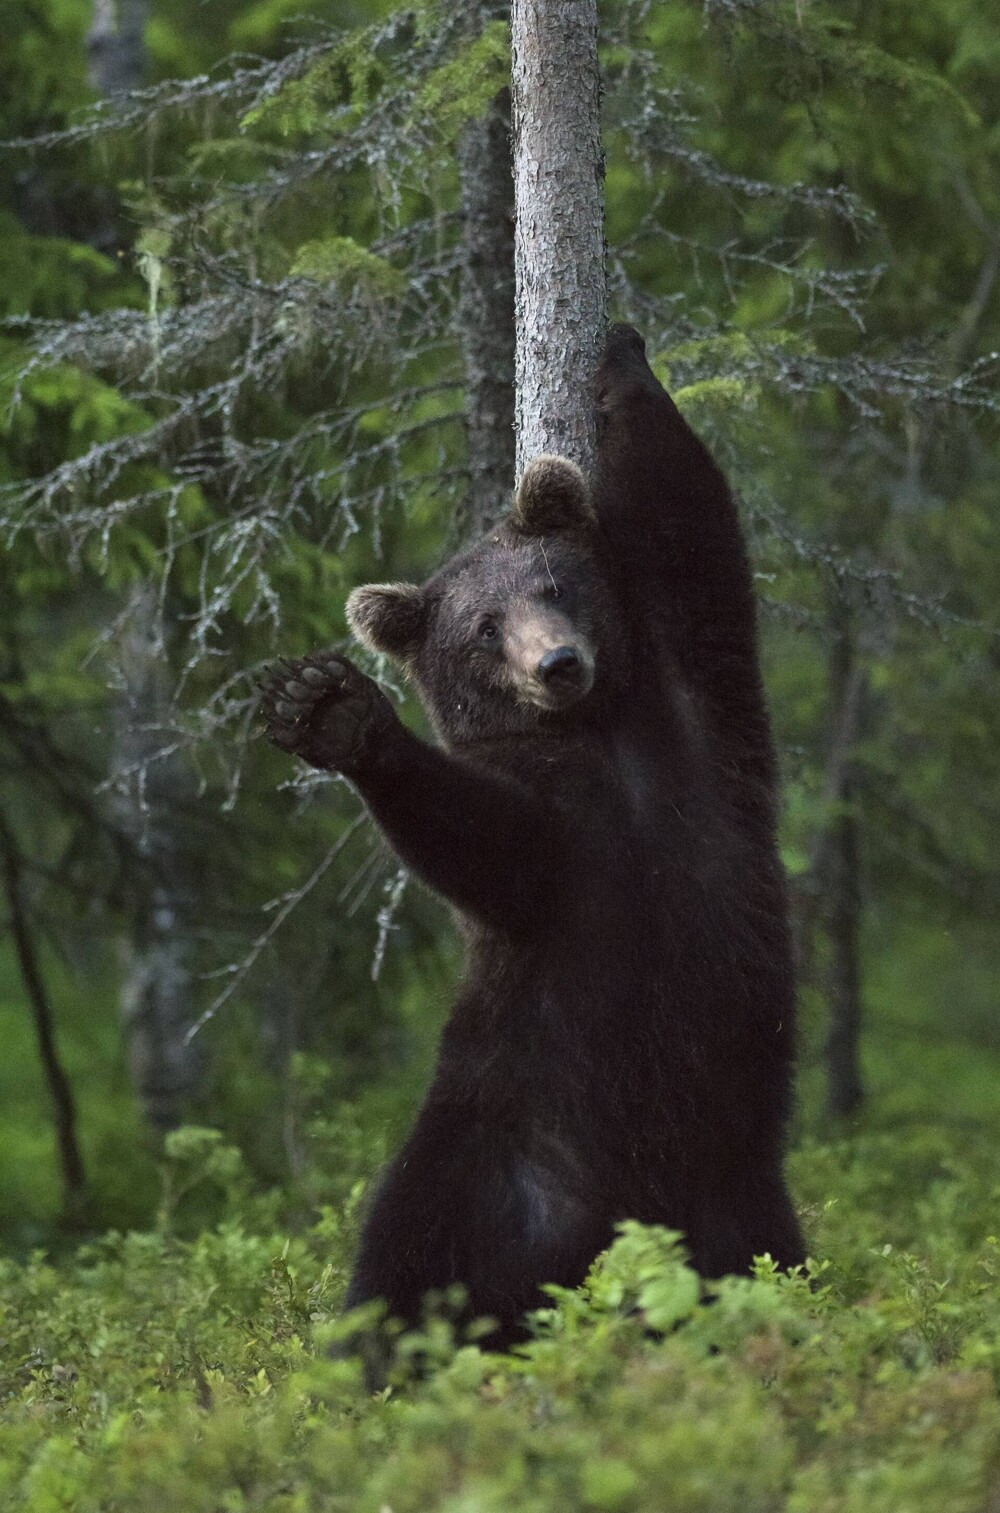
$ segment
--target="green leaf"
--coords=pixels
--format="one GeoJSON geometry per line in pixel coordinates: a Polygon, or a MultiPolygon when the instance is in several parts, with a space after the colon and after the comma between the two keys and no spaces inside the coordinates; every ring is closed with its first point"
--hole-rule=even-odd
{"type": "Polygon", "coordinates": [[[406,289],[406,276],[386,260],[348,236],[331,236],[306,242],[299,249],[291,269],[291,275],[347,287],[386,299],[399,297],[406,289]]]}

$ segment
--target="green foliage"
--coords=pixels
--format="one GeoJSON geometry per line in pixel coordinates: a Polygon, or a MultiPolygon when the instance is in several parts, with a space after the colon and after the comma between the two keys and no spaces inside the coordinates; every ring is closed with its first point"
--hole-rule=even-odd
{"type": "MultiPolygon", "coordinates": [[[[116,1016],[109,962],[77,939],[73,948],[80,975],[88,984],[83,996],[65,963],[46,955],[43,962],[55,1009],[60,1049],[78,1100],[83,1151],[90,1179],[90,1214],[94,1225],[140,1226],[151,1222],[158,1188],[156,1172],[128,1082],[116,1016]]],[[[60,1208],[55,1143],[48,1095],[41,1073],[35,1041],[11,950],[5,941],[0,960],[0,1098],[3,1114],[0,1171],[0,1227],[5,1251],[23,1251],[43,1243],[67,1243],[56,1227],[60,1208]]]]}
{"type": "Polygon", "coordinates": [[[90,17],[89,0],[0,0],[0,26],[5,45],[0,50],[0,97],[6,136],[35,131],[40,120],[49,126],[64,119],[67,111],[82,104],[86,97],[86,72],[83,42],[90,17]]]}
{"type": "Polygon", "coordinates": [[[700,1513],[978,1513],[993,1496],[1000,1439],[1000,1325],[994,1305],[1000,1254],[994,1232],[1000,1165],[994,1146],[971,1131],[871,1126],[866,1133],[804,1148],[794,1162],[815,1259],[806,1274],[784,1276],[762,1259],[755,1276],[704,1286],[686,1267],[675,1236],[629,1223],[579,1292],[558,1291],[537,1320],[535,1341],[508,1358],[486,1356],[432,1317],[416,1344],[436,1362],[422,1378],[403,1374],[387,1392],[366,1399],[355,1362],[327,1357],[353,1241],[357,1192],[294,1235],[274,1227],[273,1209],[242,1186],[238,1159],[210,1131],[178,1131],[166,1155],[164,1212],[185,1187],[225,1190],[225,1207],[216,1223],[184,1240],[167,1225],[152,1233],[108,1234],[55,1265],[40,1252],[22,1263],[0,1262],[0,1323],[6,1346],[0,1373],[0,1508],[104,1513],[146,1507],[173,1513],[254,1508],[380,1511],[507,1509],[534,1513],[659,1513],[665,1507],[700,1513]]]}
{"type": "Polygon", "coordinates": [[[405,77],[410,52],[422,35],[422,13],[426,5],[401,8],[386,26],[375,24],[342,34],[299,77],[289,80],[279,92],[268,97],[242,115],[241,128],[264,126],[282,136],[338,133],[357,124],[374,101],[394,83],[405,77]]]}
{"type": "Polygon", "coordinates": [[[405,275],[385,259],[374,254],[351,237],[334,236],[305,242],[299,249],[291,268],[292,275],[335,284],[346,292],[385,298],[399,297],[406,289],[405,275]]]}
{"type": "Polygon", "coordinates": [[[433,118],[447,139],[452,140],[464,123],[483,114],[491,101],[509,82],[510,65],[508,28],[504,22],[496,21],[489,24],[480,36],[458,56],[431,72],[423,84],[415,102],[418,111],[433,118]]]}
{"type": "Polygon", "coordinates": [[[673,394],[676,404],[690,424],[699,428],[704,427],[706,414],[716,423],[725,422],[730,413],[749,410],[755,406],[760,386],[737,378],[719,378],[705,379],[675,389],[673,394]]]}
{"type": "Polygon", "coordinates": [[[586,1291],[591,1310],[598,1312],[621,1312],[638,1308],[652,1329],[667,1331],[692,1316],[699,1302],[699,1288],[681,1250],[682,1235],[626,1220],[619,1228],[619,1239],[602,1264],[596,1267],[586,1291]]]}
{"type": "Polygon", "coordinates": [[[387,21],[341,34],[318,58],[243,114],[239,125],[244,132],[263,130],[277,135],[329,139],[358,128],[378,102],[404,102],[404,128],[420,136],[429,130],[437,141],[453,142],[463,124],[480,114],[509,80],[509,35],[505,21],[490,21],[478,36],[469,35],[454,53],[437,62],[442,9],[436,0],[425,0],[419,5],[401,9],[387,21]]]}
{"type": "Polygon", "coordinates": [[[0,319],[30,311],[40,318],[66,318],[85,306],[96,308],[119,302],[121,294],[118,271],[110,259],[91,248],[66,238],[28,234],[15,217],[0,209],[0,243],[4,248],[4,277],[0,293],[0,319]]]}

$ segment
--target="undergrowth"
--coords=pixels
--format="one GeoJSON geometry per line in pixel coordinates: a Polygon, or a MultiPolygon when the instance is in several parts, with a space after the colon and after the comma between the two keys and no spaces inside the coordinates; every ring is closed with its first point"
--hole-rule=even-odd
{"type": "Polygon", "coordinates": [[[355,1363],[329,1355],[356,1227],[364,1159],[352,1138],[339,1145],[359,1165],[357,1183],[342,1168],[335,1200],[297,1234],[282,1233],[280,1201],[251,1194],[238,1154],[211,1131],[184,1130],[170,1138],[157,1223],[149,1232],[107,1234],[53,1265],[44,1254],[0,1263],[0,1509],[230,1513],[249,1509],[477,1513],[488,1510],[681,1510],[685,1513],[987,1513],[1000,1491],[1000,1312],[997,1301],[1000,1153],[975,1125],[952,1130],[912,1121],[798,1149],[791,1168],[814,1256],[806,1273],[783,1277],[762,1260],[753,1279],[730,1279],[707,1291],[687,1268],[676,1236],[628,1224],[579,1292],[555,1292],[530,1345],[508,1359],[482,1353],[433,1315],[408,1347],[433,1363],[423,1376],[401,1371],[382,1395],[366,1396],[355,1363]],[[185,1237],[183,1205],[202,1186],[218,1195],[219,1222],[185,1237]]]}

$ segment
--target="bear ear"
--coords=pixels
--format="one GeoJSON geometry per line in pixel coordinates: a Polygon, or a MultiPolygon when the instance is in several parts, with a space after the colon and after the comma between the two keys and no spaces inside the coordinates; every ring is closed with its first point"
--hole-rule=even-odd
{"type": "Polygon", "coordinates": [[[427,605],[423,589],[415,585],[402,583],[367,585],[354,590],[346,602],[346,616],[349,626],[357,638],[370,649],[404,662],[415,656],[423,641],[426,629],[427,605]]]}
{"type": "Polygon", "coordinates": [[[576,464],[561,456],[545,454],[534,458],[524,471],[516,495],[510,518],[511,527],[523,534],[538,536],[561,530],[593,525],[596,517],[587,482],[581,470],[576,464]]]}

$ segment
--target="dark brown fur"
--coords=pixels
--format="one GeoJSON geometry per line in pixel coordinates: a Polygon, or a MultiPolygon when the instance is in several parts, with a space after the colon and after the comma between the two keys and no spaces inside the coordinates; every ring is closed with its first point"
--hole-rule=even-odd
{"type": "Polygon", "coordinates": [[[491,1315],[498,1345],[519,1337],[525,1311],[542,1303],[541,1282],[576,1285],[624,1217],[684,1230],[694,1263],[706,1277],[743,1271],[765,1250],[784,1266],[802,1261],[803,1246],[782,1173],[782,1139],[789,1108],[794,1008],[784,882],[774,840],[775,768],[759,672],[750,572],[733,501],[723,477],[648,368],[638,334],[620,326],[611,330],[598,385],[599,469],[593,502],[547,459],[549,489],[536,471],[510,521],[440,570],[421,590],[360,590],[351,607],[357,630],[406,664],[436,727],[442,748],[430,747],[405,730],[376,686],[336,656],[304,662],[273,691],[270,728],[280,745],[350,774],[390,844],[407,866],[454,905],[467,941],[467,972],[441,1042],[437,1072],[411,1135],[385,1174],[367,1216],[348,1305],[382,1297],[395,1317],[415,1322],[426,1291],[464,1284],[470,1315],[491,1315]],[[568,665],[549,691],[524,648],[548,638],[568,665]]]}

